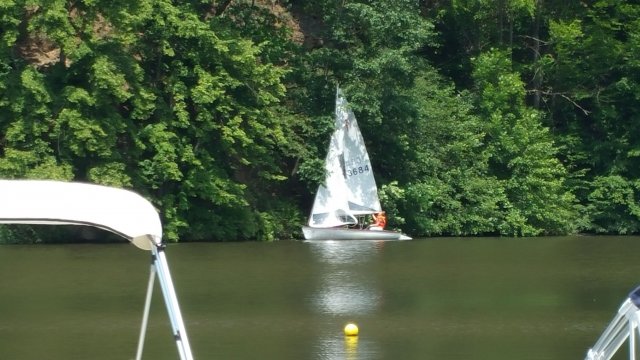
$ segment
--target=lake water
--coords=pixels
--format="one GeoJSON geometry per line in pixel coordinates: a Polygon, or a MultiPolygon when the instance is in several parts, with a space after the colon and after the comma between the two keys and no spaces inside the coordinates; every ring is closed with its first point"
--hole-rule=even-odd
{"type": "MultiPolygon", "coordinates": [[[[518,239],[502,238],[438,238],[399,242],[305,242],[181,244],[168,246],[167,255],[195,359],[360,360],[377,359],[500,360],[583,359],[630,290],[640,283],[640,237],[559,237],[518,239]],[[343,328],[347,322],[355,322],[361,330],[357,338],[345,338],[343,328]]],[[[75,245],[0,246],[0,359],[40,360],[101,359],[134,359],[149,271],[149,254],[127,244],[99,245],[75,245]]],[[[160,292],[155,293],[143,359],[178,359],[160,292]]]]}

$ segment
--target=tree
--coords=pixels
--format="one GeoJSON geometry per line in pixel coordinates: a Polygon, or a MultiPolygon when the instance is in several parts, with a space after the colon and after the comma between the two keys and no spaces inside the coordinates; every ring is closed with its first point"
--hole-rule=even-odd
{"type": "Polygon", "coordinates": [[[429,235],[475,235],[495,232],[501,217],[499,205],[504,202],[505,196],[498,180],[489,174],[488,162],[489,154],[484,143],[485,130],[479,118],[473,114],[474,109],[469,94],[457,94],[450,83],[443,79],[433,71],[424,72],[407,96],[416,107],[416,125],[411,129],[412,156],[401,162],[407,183],[400,212],[407,218],[407,231],[412,234],[429,235]]]}
{"type": "Polygon", "coordinates": [[[639,166],[640,143],[636,135],[640,130],[640,108],[637,104],[640,87],[640,79],[637,75],[640,63],[631,54],[638,52],[640,35],[640,6],[625,1],[604,0],[593,2],[571,18],[550,21],[550,52],[543,61],[542,69],[548,74],[545,91],[553,125],[565,150],[564,154],[575,176],[573,188],[580,201],[584,205],[588,221],[584,226],[587,231],[625,233],[636,232],[638,219],[633,203],[636,191],[635,179],[640,175],[639,166]]]}
{"type": "Polygon", "coordinates": [[[506,202],[501,205],[506,217],[499,227],[501,234],[526,236],[542,234],[562,234],[572,231],[577,217],[574,207],[574,196],[567,190],[566,183],[567,172],[557,158],[557,150],[547,128],[542,127],[541,113],[524,104],[525,94],[524,84],[517,74],[513,72],[509,54],[503,51],[493,50],[479,56],[475,63],[474,77],[478,91],[478,105],[484,118],[487,119],[487,136],[486,140],[490,154],[490,172],[500,180],[506,196],[506,202]]]}
{"type": "Polygon", "coordinates": [[[4,6],[8,16],[2,18],[2,86],[0,96],[0,127],[4,136],[1,143],[0,174],[6,177],[58,177],[133,188],[151,198],[162,212],[167,238],[220,239],[274,238],[273,225],[264,214],[261,197],[271,196],[272,185],[286,178],[286,155],[281,149],[297,147],[287,136],[287,111],[279,104],[284,95],[282,80],[286,70],[281,64],[270,63],[264,55],[268,46],[250,41],[228,23],[202,17],[189,1],[70,2],[57,0],[36,2],[15,1],[4,6]],[[47,56],[37,56],[42,49],[47,49],[47,56]]]}

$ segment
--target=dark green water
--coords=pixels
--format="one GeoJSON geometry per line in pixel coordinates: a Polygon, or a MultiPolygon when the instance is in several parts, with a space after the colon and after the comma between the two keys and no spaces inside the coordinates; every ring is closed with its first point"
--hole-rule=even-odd
{"type": "MultiPolygon", "coordinates": [[[[428,239],[403,242],[350,242],[316,243],[290,242],[254,243],[184,244],[168,246],[167,255],[193,350],[196,359],[271,359],[276,360],[333,359],[498,359],[583,359],[588,348],[593,344],[630,290],[640,283],[640,237],[563,237],[531,239],[428,239]],[[341,332],[345,324],[352,321],[358,324],[361,335],[347,340],[341,332]]],[[[126,244],[114,245],[0,246],[0,359],[95,359],[134,359],[149,271],[149,254],[126,244]]],[[[177,359],[177,355],[159,290],[154,296],[144,359],[177,359]]]]}

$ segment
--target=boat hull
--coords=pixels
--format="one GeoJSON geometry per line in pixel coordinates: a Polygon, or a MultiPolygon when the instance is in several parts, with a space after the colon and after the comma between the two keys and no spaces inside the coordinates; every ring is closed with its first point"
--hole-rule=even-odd
{"type": "Polygon", "coordinates": [[[317,228],[305,226],[302,228],[305,240],[411,240],[411,238],[399,232],[384,230],[353,229],[345,228],[317,228]]]}

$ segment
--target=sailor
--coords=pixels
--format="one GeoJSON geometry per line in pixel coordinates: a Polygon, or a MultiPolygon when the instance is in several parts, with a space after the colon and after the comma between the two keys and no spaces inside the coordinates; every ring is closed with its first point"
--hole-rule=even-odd
{"type": "Polygon", "coordinates": [[[376,213],[372,214],[372,224],[370,225],[370,229],[381,230],[383,230],[386,225],[386,215],[384,211],[383,211],[376,213]]]}

